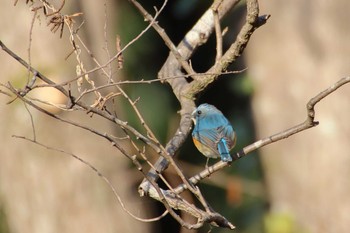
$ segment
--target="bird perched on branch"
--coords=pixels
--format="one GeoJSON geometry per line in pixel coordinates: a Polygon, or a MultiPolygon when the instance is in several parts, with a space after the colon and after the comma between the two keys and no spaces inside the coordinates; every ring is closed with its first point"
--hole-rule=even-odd
{"type": "Polygon", "coordinates": [[[214,105],[206,104],[202,104],[195,109],[192,114],[192,119],[195,126],[192,133],[193,142],[197,148],[202,154],[208,158],[206,165],[207,166],[209,158],[216,158],[220,157],[223,162],[231,162],[232,158],[230,155],[230,150],[235,146],[236,140],[236,134],[233,128],[225,116],[214,105]]]}

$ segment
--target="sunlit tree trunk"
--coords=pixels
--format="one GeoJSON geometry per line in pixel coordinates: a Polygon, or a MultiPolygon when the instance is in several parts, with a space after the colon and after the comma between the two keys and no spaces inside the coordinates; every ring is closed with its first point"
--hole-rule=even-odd
{"type": "MultiPolygon", "coordinates": [[[[79,156],[92,164],[108,177],[120,195],[124,203],[129,210],[139,216],[146,217],[145,206],[135,199],[137,178],[134,173],[129,172],[127,160],[107,142],[82,130],[73,127],[69,127],[34,110],[29,107],[34,123],[32,127],[30,115],[18,100],[16,104],[6,105],[6,97],[1,95],[0,120],[0,139],[1,143],[0,162],[0,206],[6,218],[10,231],[14,233],[25,232],[37,233],[74,232],[102,232],[106,233],[125,232],[148,232],[150,224],[143,224],[127,215],[113,195],[112,191],[100,177],[85,165],[69,156],[39,146],[29,142],[11,137],[11,135],[25,136],[34,140],[33,126],[35,130],[36,140],[45,144],[79,156]]],[[[31,64],[49,77],[58,82],[73,78],[75,74],[68,71],[67,66],[74,58],[74,54],[65,62],[65,58],[72,50],[66,37],[59,39],[59,32],[53,34],[46,25],[45,18],[41,18],[33,27],[31,51],[31,64]]],[[[18,1],[17,6],[13,6],[13,1],[2,2],[0,9],[1,19],[10,19],[0,21],[0,30],[1,40],[26,60],[28,60],[29,30],[33,14],[24,1],[18,1]]],[[[83,1],[83,7],[87,11],[83,18],[94,22],[96,27],[90,29],[89,42],[103,44],[104,12],[102,1],[83,1]],[[90,18],[89,12],[94,16],[90,18]]],[[[5,82],[6,78],[16,85],[20,82],[22,87],[28,71],[2,52],[0,52],[1,70],[0,80],[5,82]]],[[[56,92],[52,91],[39,92],[35,93],[47,101],[65,104],[66,100],[56,92]]],[[[97,120],[93,123],[104,128],[106,132],[113,132],[114,128],[113,124],[97,120]]],[[[90,122],[94,121],[86,113],[72,119],[83,124],[88,117],[90,122]]],[[[94,52],[103,50],[102,46],[95,49],[94,52]]],[[[64,36],[68,33],[65,27],[64,36]]],[[[69,67],[74,71],[76,67],[69,67]]]]}
{"type": "MultiPolygon", "coordinates": [[[[309,99],[342,77],[350,74],[349,57],[350,52],[349,1],[282,1],[274,0],[261,2],[261,14],[272,14],[271,21],[254,35],[248,47],[247,58],[249,73],[255,85],[253,100],[254,117],[256,122],[257,136],[261,138],[271,135],[303,121],[306,117],[305,105],[309,99]]],[[[321,123],[317,127],[266,147],[260,150],[271,205],[270,213],[266,218],[267,232],[326,232],[348,232],[350,213],[350,142],[350,87],[346,86],[330,96],[316,107],[316,119],[321,123]]]]}

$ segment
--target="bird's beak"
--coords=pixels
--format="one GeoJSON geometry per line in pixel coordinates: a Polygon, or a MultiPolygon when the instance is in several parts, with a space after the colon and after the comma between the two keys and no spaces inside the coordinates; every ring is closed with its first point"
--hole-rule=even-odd
{"type": "Polygon", "coordinates": [[[196,120],[193,116],[191,119],[193,122],[195,126],[196,124],[196,120]]]}
{"type": "Polygon", "coordinates": [[[191,114],[191,119],[193,122],[195,126],[196,124],[196,117],[195,119],[196,108],[191,114]]]}

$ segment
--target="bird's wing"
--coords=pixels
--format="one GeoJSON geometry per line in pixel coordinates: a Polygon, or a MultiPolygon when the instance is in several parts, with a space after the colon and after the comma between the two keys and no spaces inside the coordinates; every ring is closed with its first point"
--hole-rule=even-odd
{"type": "Polygon", "coordinates": [[[218,130],[219,137],[225,139],[225,140],[227,144],[227,148],[229,152],[235,145],[236,143],[236,135],[234,131],[232,126],[229,124],[226,125],[226,126],[219,129],[218,130]]]}
{"type": "Polygon", "coordinates": [[[219,155],[219,151],[217,149],[217,144],[219,140],[218,135],[215,129],[202,129],[198,130],[194,130],[192,134],[193,138],[199,142],[204,146],[211,151],[212,151],[212,155],[219,155]]]}

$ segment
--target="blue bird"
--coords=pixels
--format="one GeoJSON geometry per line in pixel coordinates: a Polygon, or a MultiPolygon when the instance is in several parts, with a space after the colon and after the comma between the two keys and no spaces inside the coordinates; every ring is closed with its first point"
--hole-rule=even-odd
{"type": "Polygon", "coordinates": [[[209,158],[216,158],[220,157],[223,162],[231,162],[232,158],[230,154],[230,150],[235,146],[236,140],[236,134],[233,128],[225,116],[214,105],[206,104],[202,104],[195,109],[192,114],[192,119],[195,126],[192,133],[193,142],[197,148],[203,155],[207,157],[207,165],[209,158]]]}

